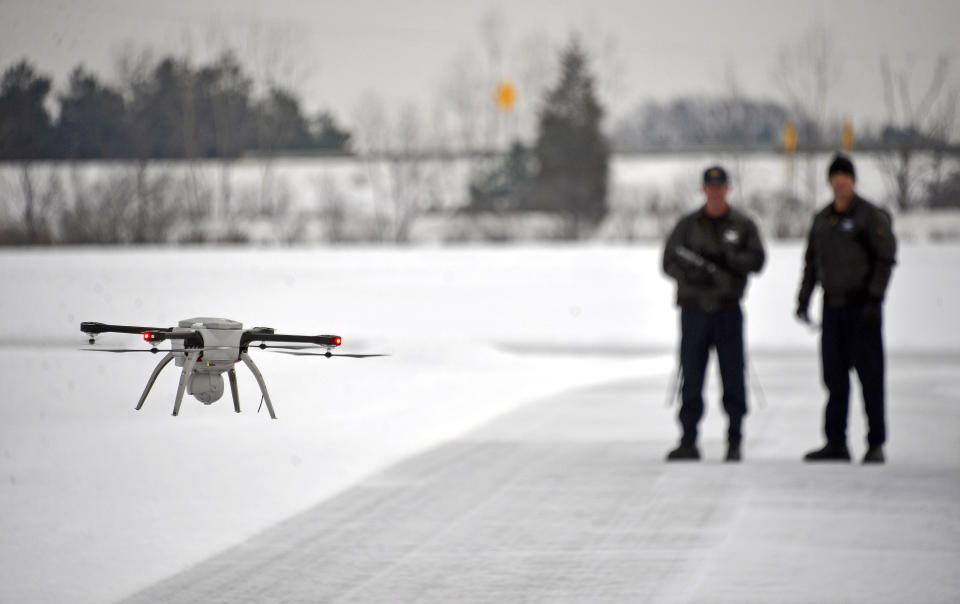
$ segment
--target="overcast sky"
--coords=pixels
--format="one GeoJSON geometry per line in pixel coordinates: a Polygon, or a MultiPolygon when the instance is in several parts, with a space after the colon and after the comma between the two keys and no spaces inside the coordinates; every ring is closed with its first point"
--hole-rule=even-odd
{"type": "Polygon", "coordinates": [[[831,31],[842,80],[836,86],[828,112],[864,123],[885,116],[879,59],[887,54],[895,66],[913,73],[918,89],[927,84],[938,53],[946,53],[952,61],[951,85],[957,85],[960,72],[960,4],[957,0],[925,1],[860,0],[854,1],[756,0],[739,1],[533,0],[458,2],[451,0],[355,0],[351,2],[309,0],[75,0],[0,0],[0,66],[5,67],[25,56],[63,88],[70,69],[80,62],[107,79],[114,78],[117,53],[149,46],[159,53],[186,53],[202,62],[226,44],[236,48],[252,73],[264,73],[268,64],[276,77],[295,83],[307,109],[327,107],[348,124],[360,98],[370,90],[389,101],[413,101],[424,107],[435,100],[459,57],[475,56],[480,66],[485,55],[481,24],[493,14],[501,21],[504,51],[500,69],[505,77],[523,81],[522,64],[539,41],[561,44],[576,30],[597,55],[606,76],[604,91],[610,114],[617,117],[645,98],[665,99],[683,93],[721,93],[731,72],[746,94],[776,99],[779,93],[772,78],[779,48],[797,43],[804,31],[817,23],[831,31]]]}

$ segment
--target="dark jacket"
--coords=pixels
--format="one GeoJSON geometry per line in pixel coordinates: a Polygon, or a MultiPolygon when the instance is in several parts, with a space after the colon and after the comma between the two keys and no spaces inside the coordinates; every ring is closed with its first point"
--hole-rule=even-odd
{"type": "Polygon", "coordinates": [[[815,284],[820,283],[823,289],[825,303],[833,308],[864,304],[879,304],[883,300],[895,260],[897,246],[890,214],[856,195],[844,212],[837,212],[832,203],[816,214],[809,233],[801,286],[798,297],[798,307],[806,310],[815,284]]]}
{"type": "Polygon", "coordinates": [[[664,272],[677,280],[677,305],[686,308],[694,308],[710,312],[736,307],[744,293],[748,273],[759,272],[765,261],[764,249],[755,223],[744,214],[732,208],[723,216],[711,219],[702,208],[681,218],[667,239],[662,262],[664,272]],[[682,247],[687,249],[703,258],[716,269],[709,271],[697,266],[677,251],[682,247]]]}

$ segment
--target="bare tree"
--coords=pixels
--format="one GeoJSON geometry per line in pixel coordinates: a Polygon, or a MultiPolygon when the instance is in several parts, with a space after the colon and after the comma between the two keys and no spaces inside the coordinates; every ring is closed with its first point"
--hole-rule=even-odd
{"type": "Polygon", "coordinates": [[[590,57],[596,79],[597,94],[604,106],[611,108],[618,107],[629,93],[626,74],[628,69],[629,61],[623,53],[620,42],[615,35],[605,30],[598,24],[591,20],[584,27],[579,37],[582,41],[585,50],[590,57]]]}
{"type": "MultiPolygon", "coordinates": [[[[834,49],[832,32],[821,24],[814,24],[793,45],[781,47],[773,78],[797,124],[799,145],[814,149],[824,144],[830,97],[834,87],[840,80],[842,69],[841,63],[834,49]]],[[[805,163],[806,196],[816,203],[821,176],[817,170],[814,156],[808,152],[805,163]]]]}
{"type": "Polygon", "coordinates": [[[942,181],[942,164],[946,149],[955,130],[960,89],[947,87],[951,70],[948,56],[942,53],[936,60],[929,83],[919,88],[911,81],[919,70],[910,62],[895,70],[888,57],[882,57],[880,67],[889,124],[881,135],[883,141],[896,147],[894,154],[881,156],[881,165],[890,183],[896,207],[902,211],[915,204],[914,197],[921,184],[929,183],[931,196],[938,197],[942,181]],[[931,153],[930,164],[925,171],[916,166],[917,152],[925,149],[931,153]],[[916,96],[918,90],[923,92],[916,96]]]}
{"type": "Polygon", "coordinates": [[[65,194],[62,181],[55,170],[35,166],[31,160],[18,161],[17,186],[7,186],[8,191],[3,198],[10,214],[16,217],[5,228],[0,219],[0,244],[49,244],[55,239],[54,218],[63,205],[65,194]]]}
{"type": "Polygon", "coordinates": [[[70,167],[71,190],[73,194],[73,203],[60,214],[61,242],[69,244],[115,244],[124,242],[124,232],[131,209],[129,202],[134,193],[133,180],[127,177],[111,178],[108,174],[100,183],[88,184],[75,164],[70,167]]]}
{"type": "Polygon", "coordinates": [[[485,122],[482,142],[484,149],[488,150],[505,148],[509,142],[505,140],[504,123],[504,116],[498,112],[494,100],[494,93],[499,82],[505,77],[505,51],[507,36],[505,21],[499,10],[490,10],[481,20],[479,25],[481,41],[486,60],[485,79],[483,86],[484,93],[481,97],[484,101],[481,106],[485,122]]]}
{"type": "Polygon", "coordinates": [[[140,241],[144,239],[147,226],[147,217],[150,211],[147,179],[148,163],[151,151],[146,145],[149,138],[145,134],[146,126],[137,114],[147,110],[140,106],[148,88],[152,70],[156,64],[153,54],[149,49],[136,47],[132,42],[127,42],[114,53],[116,69],[121,91],[131,108],[130,117],[132,152],[136,158],[134,170],[136,184],[132,195],[135,209],[130,218],[134,233],[133,240],[140,241]]]}
{"type": "Polygon", "coordinates": [[[413,224],[426,210],[436,205],[441,197],[442,184],[438,172],[439,160],[428,153],[433,146],[418,109],[413,103],[407,103],[400,107],[395,119],[391,120],[383,103],[377,95],[368,92],[358,106],[354,120],[354,129],[357,148],[364,161],[373,196],[373,217],[375,230],[380,240],[404,243],[409,241],[413,224]]]}
{"type": "Polygon", "coordinates": [[[725,136],[733,135],[731,142],[731,154],[733,166],[733,175],[736,186],[733,190],[733,198],[740,203],[744,202],[743,192],[746,188],[746,171],[744,166],[742,149],[746,146],[748,138],[750,116],[747,115],[745,100],[733,64],[728,64],[725,73],[724,93],[721,106],[722,116],[719,126],[725,136]]]}
{"type": "Polygon", "coordinates": [[[372,197],[372,215],[371,234],[378,241],[386,240],[389,227],[389,217],[386,213],[386,202],[389,198],[387,177],[382,169],[383,159],[390,151],[390,138],[386,108],[381,98],[374,92],[368,90],[357,104],[353,117],[355,147],[364,163],[372,197]]]}
{"type": "Polygon", "coordinates": [[[394,222],[393,238],[396,243],[409,243],[413,223],[419,217],[432,205],[432,201],[437,197],[437,182],[434,167],[430,159],[423,154],[430,147],[429,142],[425,137],[425,129],[416,106],[408,103],[401,108],[397,121],[396,130],[397,141],[396,152],[389,157],[390,180],[394,222]]]}
{"type": "Polygon", "coordinates": [[[483,79],[480,75],[480,62],[476,55],[469,51],[464,50],[455,55],[446,74],[442,80],[440,95],[441,103],[437,112],[440,120],[444,120],[449,116],[451,123],[449,135],[454,144],[445,146],[456,152],[469,153],[478,149],[481,142],[481,118],[483,110],[483,79]]]}
{"type": "Polygon", "coordinates": [[[457,142],[455,149],[461,152],[500,150],[506,149],[518,138],[530,142],[534,137],[543,93],[552,81],[555,72],[554,45],[546,33],[536,33],[525,36],[515,43],[510,38],[502,15],[496,10],[487,13],[478,24],[478,39],[455,54],[441,82],[440,93],[443,115],[452,116],[453,139],[457,142]],[[517,92],[516,104],[508,111],[501,111],[495,102],[498,83],[508,79],[515,85],[517,92]]]}
{"type": "Polygon", "coordinates": [[[341,243],[347,241],[348,237],[347,231],[348,213],[348,200],[344,192],[330,175],[326,174],[315,179],[314,184],[318,206],[317,215],[321,222],[324,233],[324,239],[329,243],[341,243]]]}
{"type": "Polygon", "coordinates": [[[651,191],[646,191],[640,186],[633,184],[622,184],[612,188],[609,201],[610,209],[600,229],[600,239],[619,241],[636,241],[645,235],[644,226],[651,225],[652,211],[658,202],[658,193],[651,191]]]}
{"type": "MultiPolygon", "coordinates": [[[[227,43],[220,46],[235,49],[243,64],[252,66],[253,79],[248,84],[256,97],[277,102],[288,100],[284,91],[300,89],[313,78],[316,72],[314,59],[301,52],[309,32],[308,28],[289,25],[263,24],[258,22],[245,29],[240,29],[240,39],[236,39],[233,32],[222,33],[227,43]]],[[[289,231],[281,219],[289,209],[290,195],[286,182],[277,177],[274,157],[269,153],[260,158],[260,183],[258,196],[255,205],[259,215],[273,219],[280,231],[289,231]]],[[[255,135],[258,149],[271,149],[277,148],[279,135],[271,117],[265,110],[269,103],[259,103],[259,110],[255,110],[255,135]]],[[[292,240],[296,235],[287,235],[286,240],[292,240]]],[[[229,185],[226,176],[223,181],[224,186],[229,185]]]]}
{"type": "Polygon", "coordinates": [[[532,142],[536,135],[542,102],[549,87],[556,78],[557,67],[555,58],[557,54],[557,45],[545,32],[536,32],[523,37],[516,46],[515,55],[518,96],[514,111],[516,122],[516,135],[523,141],[532,142]]]}

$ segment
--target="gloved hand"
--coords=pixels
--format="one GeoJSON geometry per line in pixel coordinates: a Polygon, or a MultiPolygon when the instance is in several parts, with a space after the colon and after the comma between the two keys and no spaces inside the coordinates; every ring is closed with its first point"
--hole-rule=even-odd
{"type": "Polygon", "coordinates": [[[716,263],[721,267],[738,275],[746,275],[745,271],[741,270],[740,265],[737,261],[736,250],[727,246],[723,252],[723,257],[716,263]]]}
{"type": "Polygon", "coordinates": [[[695,287],[711,287],[715,285],[716,281],[714,275],[704,268],[690,267],[685,272],[685,280],[688,285],[695,287]]]}
{"type": "Polygon", "coordinates": [[[800,321],[808,325],[812,323],[808,313],[807,305],[798,304],[795,314],[796,318],[800,321]]]}
{"type": "Polygon", "coordinates": [[[882,321],[882,303],[880,300],[872,299],[865,304],[861,313],[861,324],[865,327],[872,327],[880,325],[882,321]]]}

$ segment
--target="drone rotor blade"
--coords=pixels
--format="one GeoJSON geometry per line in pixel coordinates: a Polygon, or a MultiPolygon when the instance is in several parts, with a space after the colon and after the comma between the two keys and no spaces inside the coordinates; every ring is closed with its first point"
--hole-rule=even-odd
{"type": "Polygon", "coordinates": [[[270,345],[263,343],[250,346],[260,349],[271,349],[294,350],[323,349],[327,349],[329,346],[313,345],[270,345]]]}
{"type": "Polygon", "coordinates": [[[154,347],[146,349],[142,348],[118,349],[94,348],[80,348],[79,350],[84,351],[107,352],[116,353],[139,352],[145,352],[154,354],[163,352],[183,353],[201,351],[224,350],[234,349],[231,347],[220,346],[222,347],[215,347],[195,348],[185,349],[181,348],[177,349],[167,349],[154,347]]]}
{"type": "Polygon", "coordinates": [[[286,350],[273,350],[272,352],[297,356],[307,356],[328,357],[326,358],[334,357],[365,358],[380,357],[391,356],[387,354],[357,354],[337,353],[327,352],[323,353],[305,352],[286,350]]]}
{"type": "Polygon", "coordinates": [[[140,352],[157,353],[161,350],[156,348],[146,349],[116,349],[94,348],[82,348],[78,350],[85,351],[104,352],[117,353],[140,352]]]}

